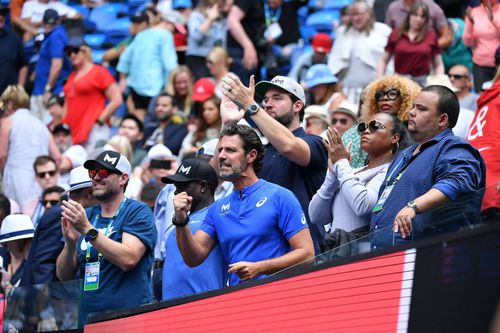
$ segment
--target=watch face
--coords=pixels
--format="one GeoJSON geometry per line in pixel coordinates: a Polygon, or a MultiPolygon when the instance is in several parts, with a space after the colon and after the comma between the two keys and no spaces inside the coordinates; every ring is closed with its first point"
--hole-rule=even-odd
{"type": "Polygon", "coordinates": [[[259,106],[257,104],[253,104],[248,108],[249,109],[247,110],[250,115],[256,114],[259,109],[259,106]]]}
{"type": "Polygon", "coordinates": [[[87,234],[87,236],[92,239],[93,239],[97,238],[98,232],[96,229],[91,229],[87,234]]]}

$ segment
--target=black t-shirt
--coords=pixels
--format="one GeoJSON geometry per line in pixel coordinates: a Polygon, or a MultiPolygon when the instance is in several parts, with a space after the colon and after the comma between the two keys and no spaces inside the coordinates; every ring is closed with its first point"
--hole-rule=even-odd
{"type": "Polygon", "coordinates": [[[301,37],[299,29],[298,16],[297,12],[299,8],[307,4],[307,1],[296,0],[287,2],[283,2],[281,8],[281,14],[278,20],[278,22],[283,32],[281,36],[277,39],[276,44],[282,46],[284,46],[293,43],[297,43],[301,37]]]}
{"type": "MultiPolygon", "coordinates": [[[[235,0],[234,5],[239,7],[245,14],[245,16],[241,22],[245,32],[253,44],[257,48],[258,41],[263,38],[263,33],[265,29],[265,20],[263,6],[262,2],[259,0],[235,0]]],[[[237,47],[242,48],[236,40],[235,40],[230,32],[228,33],[227,43],[228,47],[237,47]]]]}
{"type": "Polygon", "coordinates": [[[0,31],[0,93],[4,91],[7,86],[18,83],[18,75],[19,71],[23,66],[27,65],[27,61],[21,39],[12,32],[0,31]]]}

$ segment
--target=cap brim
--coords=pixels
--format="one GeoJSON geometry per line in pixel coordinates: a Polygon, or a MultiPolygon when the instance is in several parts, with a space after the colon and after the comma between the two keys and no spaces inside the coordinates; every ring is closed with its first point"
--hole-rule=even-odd
{"type": "Polygon", "coordinates": [[[69,194],[70,192],[84,188],[91,187],[92,185],[92,181],[90,180],[91,181],[86,181],[76,184],[72,186],[67,190],[62,193],[61,195],[63,196],[69,194]]]}
{"type": "Polygon", "coordinates": [[[266,93],[271,87],[281,89],[279,90],[284,90],[283,88],[269,81],[260,81],[262,82],[258,82],[255,87],[255,91],[259,96],[264,97],[264,96],[266,93]]]}
{"type": "Polygon", "coordinates": [[[82,165],[87,169],[96,169],[96,167],[101,167],[108,170],[121,174],[123,173],[119,170],[115,168],[109,168],[109,166],[99,161],[95,160],[88,160],[82,165]]]}
{"type": "Polygon", "coordinates": [[[192,179],[182,175],[176,174],[174,175],[163,177],[162,176],[161,181],[166,184],[172,184],[177,183],[194,181],[196,179],[192,179]]]}
{"type": "Polygon", "coordinates": [[[20,235],[11,237],[9,237],[5,239],[0,240],[0,243],[5,243],[7,242],[21,239],[32,238],[34,237],[34,232],[30,232],[30,233],[20,235]]]}

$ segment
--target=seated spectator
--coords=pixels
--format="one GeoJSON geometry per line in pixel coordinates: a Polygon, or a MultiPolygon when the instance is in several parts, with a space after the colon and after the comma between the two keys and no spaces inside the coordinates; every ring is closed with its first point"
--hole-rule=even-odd
{"type": "Polygon", "coordinates": [[[303,84],[308,68],[316,64],[326,64],[328,61],[328,55],[330,52],[332,45],[332,39],[328,34],[324,33],[317,33],[312,39],[311,45],[312,49],[311,50],[307,49],[292,63],[292,67],[290,71],[287,76],[296,81],[303,84]]]}
{"type": "Polygon", "coordinates": [[[6,216],[2,222],[0,230],[0,243],[6,247],[8,251],[3,259],[3,265],[0,269],[2,277],[1,285],[4,295],[8,295],[10,290],[20,284],[21,279],[29,252],[34,232],[34,228],[31,220],[28,215],[18,214],[6,216]]]}
{"type": "MultiPolygon", "coordinates": [[[[324,143],[329,153],[329,166],[324,183],[312,199],[309,208],[311,222],[320,225],[329,225],[330,234],[336,229],[356,233],[361,229],[365,230],[364,235],[368,234],[370,217],[378,197],[379,189],[386,176],[387,169],[394,156],[411,144],[412,140],[409,133],[404,125],[396,116],[386,113],[377,113],[358,125],[358,130],[362,137],[361,142],[361,148],[369,155],[369,163],[363,168],[352,168],[349,164],[349,153],[344,147],[339,134],[331,126],[327,133],[327,138],[324,143]]],[[[342,244],[326,244],[335,247],[342,244]]]]}
{"type": "Polygon", "coordinates": [[[357,119],[357,107],[353,104],[346,100],[340,103],[337,109],[333,110],[331,117],[331,123],[332,127],[336,129],[341,136],[356,123],[357,119]]]}
{"type": "Polygon", "coordinates": [[[145,146],[148,149],[156,144],[165,144],[174,154],[178,154],[181,147],[182,142],[187,134],[188,132],[186,123],[179,123],[174,117],[174,100],[173,96],[166,93],[161,93],[156,100],[156,106],[155,111],[158,122],[158,126],[145,127],[145,135],[146,139],[145,146]]]}
{"type": "Polygon", "coordinates": [[[71,128],[66,124],[60,124],[55,126],[52,132],[55,143],[62,155],[61,162],[59,166],[60,178],[60,183],[62,183],[69,186],[69,172],[73,169],[83,164],[87,158],[87,151],[80,145],[74,145],[73,142],[71,128]]]}
{"type": "Polygon", "coordinates": [[[232,59],[228,56],[227,50],[221,47],[214,47],[208,54],[206,58],[206,63],[209,73],[213,77],[215,86],[215,93],[218,98],[222,98],[221,83],[224,76],[229,73],[229,69],[232,63],[232,59]]]}
{"type": "Polygon", "coordinates": [[[193,88],[194,84],[193,77],[191,70],[185,65],[181,65],[172,70],[167,83],[165,91],[173,97],[173,105],[175,108],[175,112],[180,115],[187,119],[191,111],[192,99],[193,88]]]}
{"type": "MultiPolygon", "coordinates": [[[[371,82],[365,89],[363,96],[363,103],[361,109],[361,121],[365,122],[374,114],[381,112],[393,114],[397,116],[401,121],[406,122],[408,118],[409,111],[412,107],[414,99],[420,91],[420,87],[415,82],[401,76],[395,75],[371,82]]],[[[351,165],[356,168],[366,165],[366,154],[361,150],[360,141],[360,137],[356,127],[352,127],[346,131],[342,137],[342,141],[346,147],[350,143],[351,165]]]]}
{"type": "Polygon", "coordinates": [[[3,176],[3,190],[5,195],[17,202],[25,213],[31,216],[32,210],[27,208],[31,200],[39,195],[41,191],[38,187],[34,187],[36,170],[33,169],[33,163],[38,156],[50,154],[54,157],[54,167],[60,159],[60,154],[47,127],[39,120],[33,116],[29,109],[29,97],[22,86],[10,86],[2,93],[2,102],[10,115],[1,119],[0,134],[0,172],[3,176]]]}
{"type": "Polygon", "coordinates": [[[448,24],[450,28],[450,33],[453,34],[453,39],[451,45],[447,48],[442,50],[442,57],[446,72],[448,72],[451,67],[457,64],[462,64],[467,67],[469,71],[472,71],[472,55],[471,51],[463,42],[462,38],[464,31],[465,23],[463,19],[459,18],[448,18],[448,24]]]}
{"type": "Polygon", "coordinates": [[[186,64],[191,70],[195,79],[209,76],[209,72],[206,63],[206,59],[210,51],[216,46],[221,46],[225,47],[226,43],[227,23],[222,10],[223,1],[217,0],[201,0],[189,16],[187,27],[189,32],[188,37],[186,55],[186,64]]]}
{"type": "Polygon", "coordinates": [[[307,71],[304,84],[312,95],[312,101],[314,104],[321,105],[329,114],[339,106],[341,102],[345,100],[346,98],[342,91],[342,87],[340,85],[336,76],[332,74],[328,66],[324,64],[317,64],[310,67],[307,71]]]}
{"type": "Polygon", "coordinates": [[[44,190],[42,196],[42,202],[43,206],[46,211],[55,206],[60,204],[61,200],[62,193],[65,191],[62,187],[56,185],[56,186],[49,187],[44,190]]]}
{"type": "Polygon", "coordinates": [[[391,31],[390,27],[382,23],[375,22],[372,9],[366,2],[357,0],[349,8],[349,14],[351,18],[348,26],[340,26],[336,31],[336,37],[328,61],[328,65],[333,75],[342,74],[339,78],[349,101],[353,103],[358,104],[363,87],[375,80],[377,75],[377,67],[391,31]]]}
{"type": "Polygon", "coordinates": [[[379,64],[378,73],[379,79],[385,75],[386,67],[392,55],[394,55],[394,60],[395,72],[400,75],[408,77],[423,86],[425,85],[426,76],[430,74],[432,69],[436,75],[440,75],[444,74],[444,68],[436,35],[433,31],[428,29],[429,19],[429,10],[426,4],[422,3],[414,3],[411,8],[405,20],[400,28],[393,30],[390,36],[379,64]]]}
{"type": "Polygon", "coordinates": [[[449,33],[449,28],[443,11],[440,6],[431,0],[396,0],[392,2],[387,10],[385,18],[385,23],[393,29],[401,27],[412,6],[416,3],[425,3],[429,9],[429,28],[435,32],[438,37],[438,44],[440,48],[445,49],[451,45],[452,39],[452,34],[449,33]]]}
{"type": "Polygon", "coordinates": [[[132,114],[128,114],[123,117],[120,123],[118,131],[118,135],[126,137],[129,141],[131,145],[133,150],[131,160],[130,160],[132,168],[139,166],[147,154],[146,150],[142,148],[141,142],[144,137],[144,129],[142,121],[138,118],[132,114]]]}
{"type": "Polygon", "coordinates": [[[101,66],[93,63],[91,51],[90,47],[85,44],[82,37],[75,37],[69,40],[65,48],[65,53],[70,59],[74,69],[64,86],[65,99],[65,105],[67,113],[63,121],[69,125],[73,134],[73,140],[75,144],[81,144],[88,150],[94,149],[96,144],[99,140],[108,140],[110,133],[110,128],[108,124],[109,119],[123,102],[119,89],[113,77],[108,70],[101,66]],[[110,101],[106,104],[106,100],[110,101]]]}
{"type": "Polygon", "coordinates": [[[450,68],[448,75],[453,86],[459,90],[456,93],[459,99],[460,107],[474,111],[477,109],[477,100],[479,97],[479,95],[471,91],[472,86],[472,82],[468,68],[462,64],[458,64],[450,68]]]}
{"type": "Polygon", "coordinates": [[[58,95],[52,95],[49,99],[47,103],[47,108],[49,113],[51,117],[51,122],[47,126],[51,132],[56,126],[62,123],[62,121],[65,116],[64,101],[65,101],[63,93],[58,95]]]}
{"type": "Polygon", "coordinates": [[[320,136],[326,139],[326,129],[328,128],[329,120],[329,116],[326,110],[322,106],[316,105],[311,105],[305,108],[304,122],[305,120],[305,131],[307,134],[311,134],[320,136]]]}

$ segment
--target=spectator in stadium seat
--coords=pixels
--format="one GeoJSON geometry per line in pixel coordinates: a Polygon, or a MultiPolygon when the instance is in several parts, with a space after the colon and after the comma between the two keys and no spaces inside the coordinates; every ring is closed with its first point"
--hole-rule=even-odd
{"type": "Polygon", "coordinates": [[[135,37],[133,42],[127,47],[120,57],[117,70],[120,74],[120,88],[123,93],[128,86],[132,97],[134,109],[128,111],[137,116],[141,121],[144,120],[149,103],[153,97],[158,95],[162,91],[171,72],[177,65],[177,55],[175,51],[173,38],[172,23],[168,22],[173,19],[169,16],[164,15],[161,22],[154,26],[145,30],[135,37]],[[145,53],[144,50],[151,50],[145,53]]]}
{"type": "MultiPolygon", "coordinates": [[[[287,77],[277,76],[270,81],[261,81],[256,86],[252,77],[248,88],[233,74],[227,74],[222,83],[224,98],[221,105],[221,112],[224,124],[240,120],[246,114],[250,117],[270,143],[266,147],[266,153],[263,160],[263,167],[257,174],[263,179],[286,188],[295,194],[305,213],[312,197],[324,181],[327,165],[327,152],[319,136],[306,134],[304,130],[300,125],[303,119],[306,101],[304,91],[301,85],[287,77]],[[263,97],[262,107],[255,103],[256,94],[263,97]]],[[[322,231],[316,225],[309,225],[317,253],[321,251],[322,231]]],[[[306,212],[306,219],[309,224],[309,218],[306,212]]]]}
{"type": "Polygon", "coordinates": [[[477,100],[479,97],[479,95],[471,91],[472,86],[472,82],[469,71],[467,67],[461,64],[457,64],[450,68],[448,75],[453,86],[460,90],[456,92],[461,108],[465,108],[474,111],[477,109],[477,100]]]}
{"type": "Polygon", "coordinates": [[[3,5],[0,5],[0,45],[3,45],[0,49],[0,94],[4,91],[7,86],[17,84],[24,86],[26,79],[28,69],[27,68],[27,60],[21,39],[13,32],[7,30],[6,23],[6,18],[9,12],[8,8],[3,5]]]}
{"type": "Polygon", "coordinates": [[[206,64],[210,74],[213,78],[215,86],[215,94],[218,98],[222,98],[221,84],[223,77],[229,73],[229,69],[231,65],[233,60],[229,56],[226,49],[220,47],[216,47],[211,50],[207,56],[206,60],[206,64]]]}
{"type": "Polygon", "coordinates": [[[373,210],[371,220],[371,244],[373,249],[377,249],[406,243],[443,232],[459,230],[461,226],[480,222],[479,212],[484,191],[486,171],[484,162],[479,152],[463,139],[455,136],[451,130],[458,119],[459,109],[458,99],[453,91],[443,86],[435,85],[424,88],[414,101],[414,107],[409,111],[408,128],[417,142],[400,153],[390,165],[379,193],[379,199],[373,210]],[[439,210],[444,205],[444,210],[439,210]]]}
{"type": "Polygon", "coordinates": [[[328,61],[328,55],[330,52],[332,45],[332,39],[328,34],[324,33],[317,33],[312,39],[311,44],[312,50],[308,50],[304,51],[292,65],[291,69],[287,76],[296,81],[302,84],[304,80],[307,71],[310,66],[317,64],[326,64],[328,61]]]}
{"type": "Polygon", "coordinates": [[[326,110],[322,106],[316,105],[311,105],[305,108],[304,123],[305,121],[305,131],[307,134],[311,134],[319,136],[326,138],[326,130],[329,124],[329,116],[326,110]]]}
{"type": "Polygon", "coordinates": [[[383,55],[378,66],[378,78],[385,76],[386,67],[390,59],[394,54],[394,65],[396,74],[408,77],[424,87],[426,78],[432,71],[437,75],[444,75],[444,66],[436,35],[433,31],[428,29],[429,17],[429,10],[426,4],[422,3],[414,3],[411,7],[405,20],[400,28],[394,29],[389,38],[383,55]]]}
{"type": "Polygon", "coordinates": [[[497,0],[481,0],[481,4],[471,10],[467,10],[464,33],[462,37],[464,44],[472,48],[473,71],[474,87],[477,93],[483,91],[483,83],[492,79],[495,75],[495,53],[500,44],[500,5],[497,0]]]}
{"type": "Polygon", "coordinates": [[[329,153],[329,166],[325,181],[313,198],[309,206],[309,212],[312,222],[321,225],[328,225],[330,234],[337,228],[350,233],[365,228],[368,235],[368,227],[370,223],[370,216],[377,199],[380,187],[386,176],[388,166],[394,157],[402,150],[408,147],[412,142],[409,132],[401,121],[394,115],[386,113],[377,113],[358,125],[358,130],[362,137],[361,148],[370,156],[367,166],[360,168],[352,168],[349,164],[349,152],[345,149],[338,132],[331,127],[329,128],[327,138],[324,143],[329,153]]]}
{"type": "Polygon", "coordinates": [[[341,136],[355,124],[357,120],[357,107],[353,104],[346,100],[339,104],[339,107],[332,112],[331,121],[331,125],[338,131],[341,136]]]}
{"type": "Polygon", "coordinates": [[[126,114],[121,120],[120,125],[118,129],[118,134],[127,138],[131,145],[133,150],[132,155],[130,162],[133,169],[141,164],[142,160],[147,156],[147,152],[144,148],[143,150],[141,142],[144,137],[144,127],[142,121],[138,118],[131,114],[126,114]]]}
{"type": "MultiPolygon", "coordinates": [[[[361,121],[365,121],[375,113],[384,112],[394,114],[402,121],[406,123],[408,119],[408,115],[409,111],[412,107],[414,100],[420,91],[420,86],[413,81],[398,75],[394,75],[374,81],[366,87],[363,93],[363,103],[361,109],[361,121]]],[[[350,144],[351,164],[355,168],[364,166],[366,163],[366,154],[361,150],[360,141],[360,136],[357,131],[357,127],[353,126],[343,134],[342,141],[346,147],[350,144]]]]}
{"type": "Polygon", "coordinates": [[[85,44],[82,37],[72,37],[69,41],[65,48],[65,53],[71,61],[74,69],[64,86],[66,115],[62,121],[70,126],[73,136],[73,142],[76,144],[81,144],[88,150],[92,150],[99,140],[108,140],[110,133],[110,128],[108,124],[109,119],[123,102],[119,89],[113,77],[108,70],[101,66],[93,63],[91,51],[90,47],[85,44]]]}
{"type": "Polygon", "coordinates": [[[176,110],[175,111],[177,114],[185,119],[189,117],[191,111],[192,101],[192,96],[194,84],[193,75],[191,71],[188,67],[184,65],[180,65],[172,70],[171,74],[169,78],[166,86],[165,91],[169,94],[174,97],[173,104],[176,110]]]}
{"type": "Polygon", "coordinates": [[[244,83],[248,84],[248,78],[253,74],[259,75],[260,67],[259,54],[262,50],[263,44],[265,21],[263,6],[261,1],[257,1],[235,0],[229,12],[227,21],[229,30],[227,44],[228,53],[233,60],[231,71],[241,78],[244,83]]]}
{"type": "MultiPolygon", "coordinates": [[[[163,269],[162,294],[162,299],[165,300],[183,297],[225,287],[228,279],[228,268],[223,256],[220,244],[216,245],[202,264],[196,267],[189,267],[184,261],[176,241],[177,230],[173,230],[166,239],[165,250],[166,255],[163,269]]],[[[206,160],[198,158],[185,159],[174,175],[163,177],[162,182],[169,184],[174,184],[176,188],[174,202],[186,196],[191,197],[189,219],[188,224],[193,235],[200,229],[208,211],[208,207],[214,202],[214,193],[219,181],[217,175],[214,170],[206,160]]]]}
{"type": "MultiPolygon", "coordinates": [[[[200,229],[193,235],[188,225],[189,221],[188,213],[191,209],[193,200],[186,192],[178,193],[174,199],[175,214],[172,222],[176,227],[177,243],[184,260],[188,266],[195,267],[202,263],[216,245],[220,245],[225,260],[229,265],[229,285],[235,285],[247,280],[263,278],[270,274],[302,262],[313,257],[314,253],[313,245],[304,214],[296,198],[291,191],[277,185],[258,178],[255,172],[260,168],[264,150],[261,141],[253,129],[244,125],[233,125],[226,126],[221,133],[218,147],[219,177],[232,182],[235,189],[230,195],[219,200],[210,206],[200,229]],[[241,205],[242,195],[247,204],[241,205]],[[236,224],[228,222],[237,220],[241,222],[236,224]]],[[[188,167],[181,170],[185,175],[192,171],[188,167]]]]}
{"type": "Polygon", "coordinates": [[[49,123],[49,114],[46,105],[52,94],[58,94],[62,91],[63,85],[63,81],[67,76],[71,70],[71,66],[64,54],[64,49],[67,43],[68,39],[64,26],[60,24],[60,17],[56,10],[48,8],[43,14],[43,25],[46,36],[41,45],[38,61],[35,68],[35,75],[34,88],[31,97],[31,110],[36,117],[45,123],[49,123]]]}
{"type": "Polygon", "coordinates": [[[84,165],[92,179],[92,193],[99,204],[86,209],[74,200],[62,201],[62,228],[65,241],[64,247],[57,260],[56,269],[58,278],[63,281],[73,279],[78,268],[82,274],[83,281],[82,300],[82,310],[84,314],[135,307],[152,301],[151,272],[153,261],[153,249],[156,239],[156,231],[151,210],[144,203],[126,198],[124,194],[131,172],[131,165],[124,156],[114,151],[104,151],[94,159],[85,161],[84,165]]]}
{"type": "Polygon", "coordinates": [[[35,170],[33,168],[33,163],[38,156],[50,154],[54,157],[56,161],[60,161],[60,154],[47,127],[40,121],[32,115],[28,109],[29,105],[29,96],[21,86],[8,86],[2,95],[2,101],[5,108],[14,112],[6,117],[1,119],[0,134],[0,171],[3,176],[3,190],[5,195],[19,203],[23,211],[27,208],[28,202],[39,194],[41,191],[32,185],[35,184],[35,170]]]}
{"type": "Polygon", "coordinates": [[[346,96],[342,93],[342,88],[336,76],[332,74],[329,68],[326,64],[317,64],[310,67],[306,73],[304,85],[310,92],[314,100],[310,101],[314,104],[320,105],[328,112],[329,118],[332,111],[338,108],[338,107],[342,101],[346,100],[346,96]]]}
{"type": "Polygon", "coordinates": [[[377,67],[384,50],[388,37],[392,30],[386,25],[375,21],[372,8],[364,1],[356,0],[349,8],[349,14],[351,18],[349,25],[345,26],[340,26],[336,31],[336,35],[334,43],[328,59],[328,65],[332,73],[337,76],[342,84],[348,99],[353,103],[358,104],[363,87],[376,79],[377,73],[377,67]]]}
{"type": "Polygon", "coordinates": [[[395,0],[390,5],[387,11],[385,19],[385,23],[393,29],[401,27],[411,8],[414,3],[425,3],[429,9],[429,28],[433,30],[438,36],[438,44],[441,49],[446,49],[451,45],[453,38],[449,31],[449,27],[443,11],[433,0],[395,0]]]}
{"type": "Polygon", "coordinates": [[[57,125],[61,124],[66,112],[64,108],[64,94],[62,93],[58,95],[52,95],[49,99],[47,103],[47,108],[49,113],[51,117],[51,121],[47,125],[47,126],[51,132],[57,125]]]}
{"type": "Polygon", "coordinates": [[[206,63],[206,59],[210,51],[216,46],[226,47],[227,23],[222,11],[224,2],[220,0],[201,0],[189,16],[187,27],[189,32],[188,37],[186,55],[186,64],[191,70],[194,76],[195,80],[209,76],[209,72],[206,63]]]}

